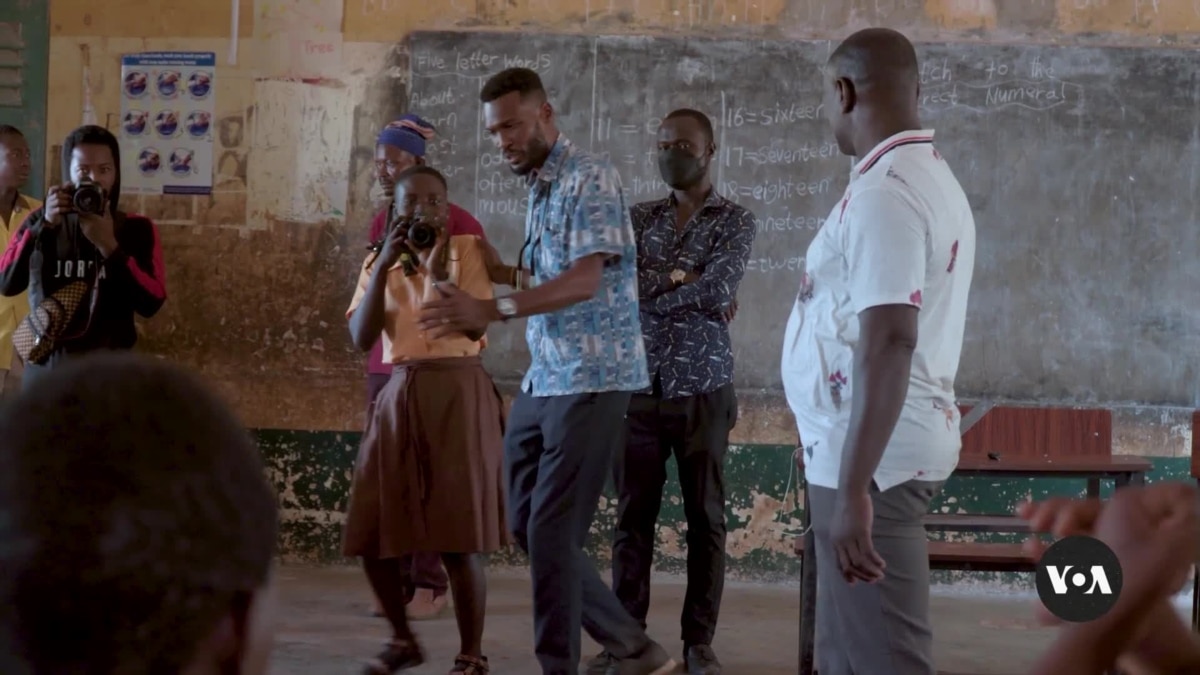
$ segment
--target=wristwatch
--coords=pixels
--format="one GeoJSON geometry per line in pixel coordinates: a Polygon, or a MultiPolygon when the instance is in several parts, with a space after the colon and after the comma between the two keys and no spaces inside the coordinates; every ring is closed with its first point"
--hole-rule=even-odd
{"type": "Polygon", "coordinates": [[[517,305],[513,299],[509,297],[496,298],[496,306],[497,310],[501,315],[502,321],[506,321],[511,318],[515,317],[518,311],[517,305]]]}
{"type": "Polygon", "coordinates": [[[686,272],[679,269],[675,269],[670,273],[669,278],[673,283],[677,285],[682,283],[686,277],[686,272]]]}

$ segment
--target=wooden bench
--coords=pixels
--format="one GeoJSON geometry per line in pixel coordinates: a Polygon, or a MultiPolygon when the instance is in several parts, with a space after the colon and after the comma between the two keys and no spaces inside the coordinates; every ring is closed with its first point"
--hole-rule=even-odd
{"type": "MultiPolygon", "coordinates": [[[[963,435],[962,455],[986,455],[993,453],[1005,456],[1033,457],[1038,456],[1110,456],[1112,451],[1112,410],[1099,408],[1041,408],[1010,406],[995,406],[974,426],[963,435]]],[[[959,406],[964,415],[971,410],[971,406],[959,406]]]]}
{"type": "MultiPolygon", "coordinates": [[[[1023,550],[1022,544],[962,542],[929,541],[929,557],[931,569],[987,572],[1036,572],[1036,565],[1023,550]]],[[[805,541],[804,537],[797,537],[794,544],[795,553],[803,559],[805,541]]]]}
{"type": "Polygon", "coordinates": [[[929,514],[923,520],[924,527],[930,531],[953,532],[998,533],[1028,533],[1028,524],[1023,520],[1014,516],[959,514],[929,514]]]}

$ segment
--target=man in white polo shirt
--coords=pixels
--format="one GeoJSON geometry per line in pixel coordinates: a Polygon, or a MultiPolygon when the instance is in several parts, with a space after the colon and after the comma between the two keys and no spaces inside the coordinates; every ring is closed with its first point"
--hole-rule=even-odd
{"type": "Polygon", "coordinates": [[[954,382],[959,363],[975,253],[975,226],[968,199],[933,143],[933,130],[922,130],[918,114],[918,65],[914,48],[904,36],[889,29],[869,29],[853,34],[834,51],[825,69],[825,109],[842,153],[857,157],[848,188],[807,250],[806,268],[787,328],[782,358],[782,381],[800,432],[815,540],[818,575],[816,653],[820,675],[933,675],[926,532],[921,523],[931,501],[956,466],[961,445],[954,382]]]}

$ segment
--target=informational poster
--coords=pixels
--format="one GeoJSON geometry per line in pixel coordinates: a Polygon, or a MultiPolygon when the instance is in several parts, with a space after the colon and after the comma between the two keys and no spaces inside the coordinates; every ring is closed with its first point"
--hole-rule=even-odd
{"type": "Polygon", "coordinates": [[[215,52],[148,52],[122,56],[121,120],[122,192],[136,194],[211,194],[213,181],[213,149],[215,52]]]}

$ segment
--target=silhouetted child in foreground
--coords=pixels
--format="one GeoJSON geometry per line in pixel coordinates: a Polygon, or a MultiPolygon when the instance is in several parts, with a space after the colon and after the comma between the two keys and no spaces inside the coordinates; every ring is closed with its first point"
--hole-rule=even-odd
{"type": "Polygon", "coordinates": [[[0,673],[11,675],[264,675],[273,636],[274,606],[272,571],[277,529],[277,504],[255,444],[228,407],[193,375],[159,361],[127,353],[90,356],[49,372],[0,413],[0,628],[0,673]]]}

